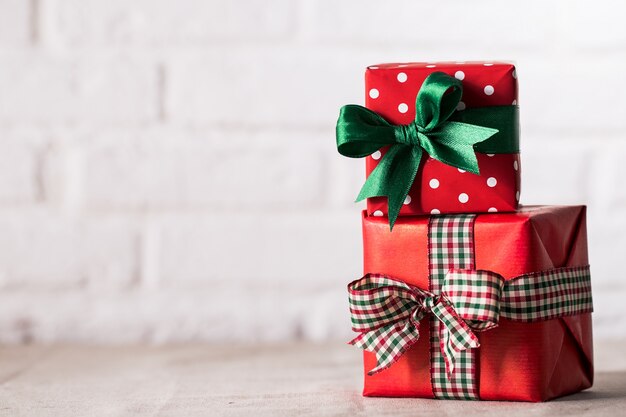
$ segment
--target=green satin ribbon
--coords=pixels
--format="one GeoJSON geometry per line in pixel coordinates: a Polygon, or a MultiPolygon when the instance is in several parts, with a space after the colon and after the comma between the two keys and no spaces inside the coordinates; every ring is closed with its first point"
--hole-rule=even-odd
{"type": "Polygon", "coordinates": [[[404,201],[414,181],[424,152],[439,161],[475,174],[480,174],[475,153],[519,153],[518,106],[495,106],[455,111],[462,96],[462,82],[441,72],[434,72],[426,78],[416,98],[416,120],[409,125],[392,125],[372,110],[356,105],[347,105],[341,108],[336,128],[336,139],[339,153],[348,157],[361,158],[369,155],[385,146],[390,147],[375,169],[370,173],[357,198],[357,202],[370,197],[386,196],[388,200],[388,219],[392,229],[404,201]]]}

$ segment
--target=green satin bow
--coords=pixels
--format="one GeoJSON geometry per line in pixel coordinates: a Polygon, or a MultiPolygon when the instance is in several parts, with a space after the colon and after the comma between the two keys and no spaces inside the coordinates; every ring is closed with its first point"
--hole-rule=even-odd
{"type": "Polygon", "coordinates": [[[367,156],[385,146],[390,146],[385,155],[368,177],[357,198],[357,202],[370,197],[386,196],[388,200],[388,215],[391,230],[414,180],[424,151],[439,161],[475,174],[480,174],[475,152],[488,153],[519,153],[518,106],[495,106],[455,111],[462,95],[462,82],[441,72],[434,72],[426,78],[416,98],[416,120],[409,125],[392,125],[373,111],[357,105],[347,105],[341,108],[336,128],[336,139],[339,153],[345,156],[359,158],[367,156]]]}

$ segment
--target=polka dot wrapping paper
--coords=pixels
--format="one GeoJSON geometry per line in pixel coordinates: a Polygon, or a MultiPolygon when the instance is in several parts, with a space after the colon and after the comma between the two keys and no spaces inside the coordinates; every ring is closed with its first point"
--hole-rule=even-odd
{"type": "MultiPolygon", "coordinates": [[[[489,62],[443,63],[397,63],[374,65],[367,68],[365,76],[366,92],[366,107],[377,113],[389,122],[396,125],[411,123],[415,117],[415,98],[426,77],[436,71],[443,72],[463,82],[463,94],[456,111],[480,107],[517,105],[518,96],[517,77],[514,65],[507,63],[489,62]]],[[[476,152],[480,175],[469,173],[431,158],[423,158],[413,184],[400,211],[400,216],[413,215],[454,213],[509,212],[517,210],[520,194],[520,154],[484,154],[476,152]]],[[[373,216],[387,216],[387,197],[374,197],[367,200],[367,213],[373,216]]],[[[366,158],[366,173],[370,174],[384,155],[387,149],[383,148],[366,158]]]]}

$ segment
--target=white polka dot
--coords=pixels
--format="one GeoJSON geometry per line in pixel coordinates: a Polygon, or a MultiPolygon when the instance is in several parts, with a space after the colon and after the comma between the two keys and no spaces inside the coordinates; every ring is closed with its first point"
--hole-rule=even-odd
{"type": "Polygon", "coordinates": [[[379,210],[377,210],[373,212],[373,216],[377,217],[381,217],[383,216],[383,212],[379,210]]]}
{"type": "Polygon", "coordinates": [[[456,71],[455,74],[455,78],[459,80],[463,80],[465,77],[465,73],[462,71],[456,71]]]}
{"type": "Polygon", "coordinates": [[[488,85],[484,87],[484,93],[489,96],[493,94],[494,92],[495,91],[493,86],[489,85],[488,85]]]}
{"type": "Polygon", "coordinates": [[[433,214],[440,214],[440,210],[437,209],[435,208],[431,210],[430,213],[433,214]]]}
{"type": "Polygon", "coordinates": [[[459,202],[463,203],[467,203],[469,201],[469,197],[468,194],[464,193],[460,193],[458,197],[459,202]]]}
{"type": "Polygon", "coordinates": [[[487,62],[482,65],[486,66],[493,66],[493,63],[487,62]]]}
{"type": "Polygon", "coordinates": [[[434,178],[429,181],[429,186],[433,189],[437,189],[439,187],[440,183],[438,179],[434,178]]]}
{"type": "Polygon", "coordinates": [[[466,106],[464,102],[463,101],[459,101],[456,108],[457,111],[461,111],[465,110],[466,106]]]}
{"type": "Polygon", "coordinates": [[[497,208],[493,207],[492,207],[488,209],[488,212],[493,212],[491,213],[496,212],[498,211],[497,208]]]}
{"type": "Polygon", "coordinates": [[[519,168],[519,165],[517,160],[515,160],[513,164],[513,167],[516,172],[519,168]]]}
{"type": "Polygon", "coordinates": [[[373,99],[375,99],[379,97],[379,90],[375,88],[371,88],[369,92],[369,97],[373,99]]]}
{"type": "Polygon", "coordinates": [[[433,68],[437,66],[433,64],[432,64],[428,65],[426,65],[426,68],[433,68]]]}
{"type": "Polygon", "coordinates": [[[492,157],[496,155],[494,154],[487,154],[488,157],[492,157]]]}
{"type": "Polygon", "coordinates": [[[406,205],[410,204],[412,200],[410,195],[407,195],[403,203],[405,205],[406,205]]]}
{"type": "Polygon", "coordinates": [[[464,173],[467,171],[462,169],[460,169],[462,168],[457,168],[460,173],[464,173]]]}
{"type": "Polygon", "coordinates": [[[519,201],[520,197],[520,193],[518,190],[516,193],[516,200],[519,201]]]}
{"type": "Polygon", "coordinates": [[[375,151],[375,152],[371,154],[371,156],[374,160],[378,160],[380,159],[382,155],[380,151],[375,151]]]}
{"type": "Polygon", "coordinates": [[[517,100],[513,100],[512,103],[512,105],[517,105],[517,100]]]}
{"type": "Polygon", "coordinates": [[[401,72],[397,74],[397,80],[402,83],[406,82],[408,78],[406,73],[402,72],[401,72]]]}
{"type": "Polygon", "coordinates": [[[408,105],[405,103],[400,103],[398,106],[398,111],[401,113],[406,113],[408,110],[408,105]]]}
{"type": "Polygon", "coordinates": [[[487,184],[488,186],[493,188],[494,187],[497,185],[497,179],[494,177],[489,177],[487,180],[487,184]]]}
{"type": "Polygon", "coordinates": [[[512,72],[512,76],[515,80],[517,77],[516,70],[514,69],[512,72]]]}

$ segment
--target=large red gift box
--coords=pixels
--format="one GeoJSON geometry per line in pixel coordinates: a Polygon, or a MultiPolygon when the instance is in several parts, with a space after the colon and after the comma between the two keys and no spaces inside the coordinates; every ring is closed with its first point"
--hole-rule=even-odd
{"type": "MultiPolygon", "coordinates": [[[[593,365],[591,313],[584,313],[529,323],[513,322],[501,317],[497,328],[477,333],[481,346],[475,350],[477,365],[476,379],[480,400],[543,401],[585,389],[593,384],[593,365]]],[[[522,208],[516,213],[482,214],[475,217],[473,240],[475,269],[495,271],[507,280],[520,275],[562,267],[576,267],[588,265],[585,206],[535,206],[522,208]]],[[[363,213],[364,267],[366,273],[384,274],[426,290],[430,286],[428,242],[429,216],[400,217],[391,233],[386,220],[363,213]]],[[[431,376],[429,340],[431,336],[428,319],[420,321],[420,338],[392,366],[371,376],[366,373],[377,365],[375,354],[364,351],[365,379],[363,395],[368,396],[413,397],[434,398],[431,376]]]]}
{"type": "MultiPolygon", "coordinates": [[[[394,125],[407,125],[415,119],[415,101],[417,93],[428,75],[436,71],[445,73],[463,81],[463,95],[458,110],[481,107],[517,105],[518,91],[515,67],[511,64],[483,62],[431,63],[383,64],[368,67],[365,74],[366,94],[366,107],[375,112],[394,125]]],[[[475,212],[503,212],[516,210],[520,195],[520,162],[519,153],[507,154],[488,154],[476,153],[481,175],[475,175],[445,164],[432,158],[424,158],[404,204],[400,211],[400,216],[425,214],[475,212]]],[[[387,197],[368,198],[367,211],[369,215],[382,216],[387,214],[387,197]]],[[[369,176],[386,152],[384,148],[366,158],[366,171],[369,176]]]]}

